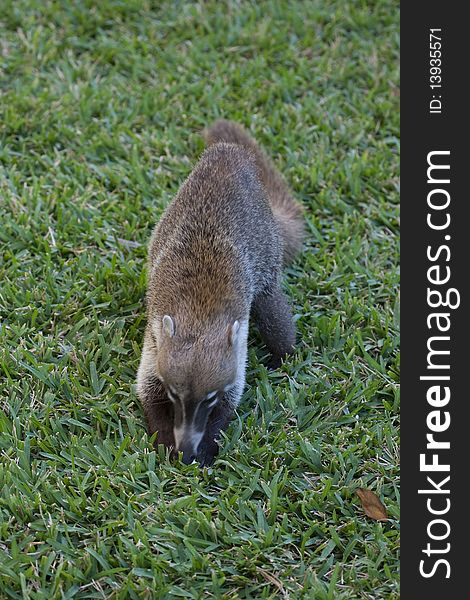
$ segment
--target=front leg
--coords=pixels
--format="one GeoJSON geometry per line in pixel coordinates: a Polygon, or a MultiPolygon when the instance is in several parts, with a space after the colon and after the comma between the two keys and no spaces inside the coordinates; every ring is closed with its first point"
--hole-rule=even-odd
{"type": "Polygon", "coordinates": [[[156,431],[157,435],[155,442],[155,446],[162,444],[173,451],[175,444],[173,429],[174,421],[174,410],[172,402],[168,398],[166,392],[161,382],[156,378],[146,382],[145,388],[146,392],[144,397],[140,397],[147,422],[148,432],[151,437],[156,431]]]}
{"type": "Polygon", "coordinates": [[[214,408],[210,415],[206,428],[205,433],[198,447],[197,460],[201,466],[210,466],[214,461],[219,451],[219,446],[217,442],[219,440],[221,431],[226,430],[230,422],[234,412],[233,405],[224,397],[214,408]]]}
{"type": "Polygon", "coordinates": [[[150,436],[157,432],[157,437],[154,445],[162,444],[168,448],[174,449],[175,443],[173,430],[174,420],[174,410],[173,405],[167,395],[163,385],[156,375],[155,371],[156,355],[155,345],[148,330],[145,337],[141,360],[137,376],[137,393],[143,407],[147,422],[148,432],[150,436]]]}

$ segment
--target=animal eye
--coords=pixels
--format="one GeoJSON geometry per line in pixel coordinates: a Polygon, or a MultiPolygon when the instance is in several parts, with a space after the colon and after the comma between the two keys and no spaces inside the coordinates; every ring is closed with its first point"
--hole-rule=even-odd
{"type": "Polygon", "coordinates": [[[167,388],[167,394],[170,400],[174,403],[180,400],[177,395],[177,394],[173,393],[175,392],[168,387],[167,388]]]}
{"type": "Polygon", "coordinates": [[[217,398],[218,391],[213,391],[206,395],[205,399],[203,400],[203,404],[208,408],[212,408],[218,401],[218,396],[217,398]]]}

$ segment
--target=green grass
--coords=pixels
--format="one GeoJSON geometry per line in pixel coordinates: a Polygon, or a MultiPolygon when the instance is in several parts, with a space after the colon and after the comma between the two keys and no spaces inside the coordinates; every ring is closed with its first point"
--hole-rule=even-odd
{"type": "Polygon", "coordinates": [[[38,599],[103,598],[312,598],[317,599],[398,598],[399,491],[398,486],[398,133],[398,3],[391,0],[345,0],[201,2],[2,0],[0,24],[0,597],[38,599]],[[170,462],[149,443],[134,386],[143,335],[146,245],[154,224],[204,148],[197,131],[219,116],[243,122],[271,154],[307,210],[308,237],[304,252],[286,274],[286,285],[295,308],[299,334],[298,352],[279,370],[270,372],[263,366],[265,353],[256,336],[252,337],[246,394],[212,471],[170,462]],[[385,503],[391,520],[380,524],[366,517],[354,492],[359,485],[374,490],[385,503]]]}

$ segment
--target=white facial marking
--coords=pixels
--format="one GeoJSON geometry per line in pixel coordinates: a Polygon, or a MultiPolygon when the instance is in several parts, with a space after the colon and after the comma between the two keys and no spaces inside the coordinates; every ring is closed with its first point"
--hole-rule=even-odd
{"type": "Polygon", "coordinates": [[[197,450],[203,436],[204,432],[195,429],[191,423],[188,427],[184,420],[181,427],[174,427],[174,433],[176,449],[179,450],[183,442],[183,441],[189,443],[192,449],[192,454],[197,454],[197,450]]]}
{"type": "Polygon", "coordinates": [[[191,429],[191,431],[189,437],[191,443],[193,448],[193,452],[196,454],[198,448],[203,436],[204,432],[191,429]]]}
{"type": "Polygon", "coordinates": [[[167,390],[167,394],[170,400],[174,403],[176,403],[177,399],[177,397],[169,390],[167,390]]]}
{"type": "Polygon", "coordinates": [[[181,445],[183,438],[185,430],[184,426],[177,427],[175,426],[173,430],[174,434],[175,440],[176,449],[179,449],[181,445]]]}
{"type": "Polygon", "coordinates": [[[172,386],[168,385],[167,387],[168,395],[172,396],[174,400],[179,400],[179,395],[176,389],[172,386]]]}

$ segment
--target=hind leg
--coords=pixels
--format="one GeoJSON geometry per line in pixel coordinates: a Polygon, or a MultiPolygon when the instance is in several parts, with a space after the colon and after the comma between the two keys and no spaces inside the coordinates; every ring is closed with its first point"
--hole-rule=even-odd
{"type": "Polygon", "coordinates": [[[279,366],[283,358],[294,351],[296,333],[292,315],[291,309],[286,296],[280,287],[277,286],[268,292],[258,295],[253,302],[252,312],[255,322],[264,341],[272,356],[270,366],[275,367],[279,366]]]}

